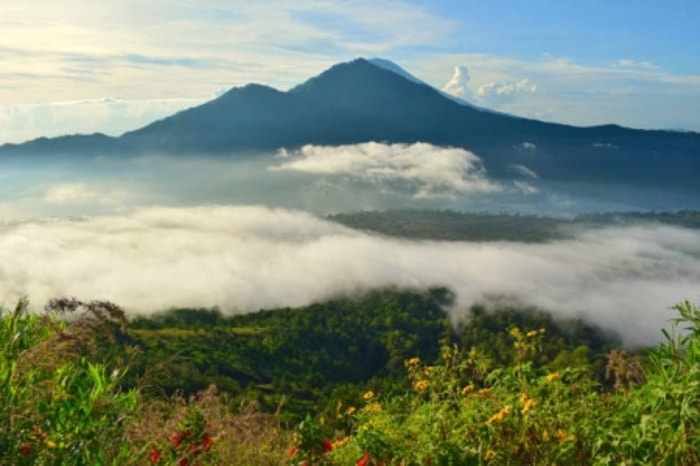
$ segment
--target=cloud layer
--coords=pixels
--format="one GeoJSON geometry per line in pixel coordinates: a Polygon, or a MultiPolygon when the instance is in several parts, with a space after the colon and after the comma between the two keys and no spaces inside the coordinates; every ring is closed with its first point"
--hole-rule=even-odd
{"type": "Polygon", "coordinates": [[[442,197],[449,197],[455,194],[482,193],[496,192],[501,189],[497,184],[489,180],[479,158],[471,152],[457,148],[444,148],[425,143],[405,144],[388,144],[369,142],[355,145],[335,146],[319,146],[307,145],[276,167],[275,170],[291,170],[317,174],[350,176],[374,183],[397,182],[405,182],[415,185],[417,189],[415,196],[419,198],[442,197]]]}
{"type": "Polygon", "coordinates": [[[584,231],[571,240],[543,244],[414,242],[383,238],[354,231],[298,211],[260,207],[147,208],[129,215],[98,217],[80,220],[37,221],[6,225],[0,228],[0,250],[4,251],[0,269],[0,293],[6,305],[26,293],[38,307],[51,298],[64,295],[114,300],[131,312],[148,312],[176,306],[220,306],[227,312],[246,312],[274,306],[295,306],[385,285],[420,288],[443,284],[457,293],[457,304],[450,311],[456,321],[470,304],[498,299],[538,306],[559,315],[582,316],[622,332],[630,344],[658,339],[660,329],[673,314],[667,308],[682,299],[697,299],[700,291],[700,232],[657,226],[584,231]]]}

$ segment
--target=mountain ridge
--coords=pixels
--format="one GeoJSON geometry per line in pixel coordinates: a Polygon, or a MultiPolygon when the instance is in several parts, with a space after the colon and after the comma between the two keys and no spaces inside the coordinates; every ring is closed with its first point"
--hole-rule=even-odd
{"type": "Polygon", "coordinates": [[[217,98],[115,137],[100,134],[39,138],[25,143],[0,146],[0,157],[23,156],[40,154],[58,157],[98,154],[136,155],[145,153],[176,154],[209,154],[227,157],[285,148],[292,150],[307,144],[338,145],[374,141],[393,143],[425,142],[441,146],[459,147],[477,153],[492,177],[516,177],[513,167],[524,166],[541,178],[559,180],[648,183],[666,185],[677,183],[692,186],[691,174],[700,172],[700,133],[633,129],[611,124],[588,127],[579,127],[503,114],[454,100],[389,61],[379,62],[358,58],[351,61],[337,64],[285,92],[264,85],[254,84],[233,88],[217,98]]]}

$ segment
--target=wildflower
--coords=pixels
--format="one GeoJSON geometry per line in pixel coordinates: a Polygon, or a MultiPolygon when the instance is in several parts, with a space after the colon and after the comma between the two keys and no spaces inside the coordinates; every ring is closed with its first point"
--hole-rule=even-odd
{"type": "Polygon", "coordinates": [[[429,382],[428,381],[423,379],[415,382],[414,387],[417,391],[422,391],[428,388],[429,384],[429,382]]]}
{"type": "Polygon", "coordinates": [[[557,372],[553,372],[555,373],[551,373],[546,376],[546,380],[549,382],[552,382],[556,380],[560,379],[560,374],[557,372]]]}
{"type": "Polygon", "coordinates": [[[533,399],[527,399],[524,404],[524,405],[521,410],[521,414],[524,415],[530,410],[536,407],[537,405],[537,400],[533,399]]]}
{"type": "Polygon", "coordinates": [[[491,387],[485,387],[481,389],[477,392],[480,395],[486,395],[490,393],[492,389],[491,387]]]}
{"type": "Polygon", "coordinates": [[[187,458],[183,458],[179,461],[178,466],[188,466],[189,464],[189,459],[187,458]]]}
{"type": "Polygon", "coordinates": [[[541,328],[538,330],[540,334],[544,334],[546,333],[546,329],[545,328],[541,328]]]}
{"type": "Polygon", "coordinates": [[[485,459],[491,459],[495,457],[496,456],[496,452],[493,450],[489,449],[485,454],[485,459]]]}
{"type": "Polygon", "coordinates": [[[566,441],[575,441],[577,437],[576,436],[575,434],[569,434],[565,431],[560,429],[556,432],[555,436],[558,440],[560,444],[566,441]]]}
{"type": "Polygon", "coordinates": [[[351,406],[347,408],[346,412],[348,415],[352,415],[356,411],[356,407],[352,406],[351,406]]]}
{"type": "Polygon", "coordinates": [[[461,394],[463,395],[466,395],[474,390],[474,385],[471,383],[467,385],[461,390],[461,394]]]}
{"type": "Polygon", "coordinates": [[[30,455],[32,451],[32,447],[29,445],[23,445],[19,447],[19,452],[24,456],[28,456],[30,455]]]}
{"type": "Polygon", "coordinates": [[[524,392],[522,393],[521,393],[518,399],[521,404],[527,403],[526,402],[528,399],[528,395],[524,392]]]}
{"type": "Polygon", "coordinates": [[[299,448],[298,445],[287,450],[287,453],[286,451],[287,456],[293,456],[298,452],[299,448]]]}
{"type": "Polygon", "coordinates": [[[382,407],[380,403],[376,402],[371,402],[373,403],[368,404],[365,409],[369,412],[372,413],[377,413],[382,411],[382,407]]]}
{"type": "Polygon", "coordinates": [[[158,463],[159,462],[161,458],[161,454],[160,450],[154,448],[150,450],[149,455],[150,460],[154,463],[158,463]]]}
{"type": "Polygon", "coordinates": [[[531,338],[537,336],[539,332],[536,330],[532,330],[528,332],[527,332],[526,336],[529,338],[531,338]]]}
{"type": "Polygon", "coordinates": [[[333,445],[329,440],[325,439],[322,442],[322,447],[321,454],[332,451],[334,447],[333,446],[333,445]]]}
{"type": "Polygon", "coordinates": [[[46,444],[49,448],[56,448],[57,444],[54,442],[50,440],[48,440],[47,439],[46,444]]]}
{"type": "Polygon", "coordinates": [[[414,357],[404,361],[405,367],[412,366],[419,364],[420,360],[418,357],[414,357]]]}
{"type": "Polygon", "coordinates": [[[364,401],[365,400],[369,400],[373,398],[375,395],[373,391],[372,390],[368,390],[363,396],[364,401]]]}
{"type": "Polygon", "coordinates": [[[510,411],[510,407],[508,406],[504,406],[504,407],[491,417],[485,424],[489,425],[502,420],[510,411]]]}
{"type": "Polygon", "coordinates": [[[175,448],[177,448],[181,445],[182,441],[184,438],[184,434],[183,432],[175,431],[169,438],[169,439],[175,448]]]}
{"type": "Polygon", "coordinates": [[[341,447],[345,445],[351,441],[353,437],[349,436],[344,437],[344,438],[334,441],[332,444],[333,449],[336,449],[341,447]]]}
{"type": "Polygon", "coordinates": [[[520,329],[517,327],[513,327],[509,332],[510,336],[514,338],[518,337],[520,334],[520,329]]]}
{"type": "Polygon", "coordinates": [[[202,445],[201,443],[202,448],[205,452],[210,450],[212,445],[213,445],[213,441],[210,437],[209,433],[205,432],[202,439],[202,445]]]}
{"type": "Polygon", "coordinates": [[[369,466],[371,463],[371,457],[369,454],[365,454],[357,463],[356,466],[369,466]]]}

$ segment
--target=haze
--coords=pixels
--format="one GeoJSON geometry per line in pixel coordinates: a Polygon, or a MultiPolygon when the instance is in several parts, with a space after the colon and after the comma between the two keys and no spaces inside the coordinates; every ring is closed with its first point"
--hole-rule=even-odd
{"type": "Polygon", "coordinates": [[[591,211],[648,208],[651,203],[677,205],[684,197],[646,192],[646,198],[590,186],[571,189],[545,184],[525,167],[520,182],[492,180],[475,153],[420,144],[363,144],[337,147],[307,146],[298,151],[281,151],[240,160],[198,157],[89,158],[59,164],[13,161],[3,161],[0,242],[0,293],[6,306],[26,294],[37,308],[56,296],[113,300],[131,313],[148,313],[172,307],[219,307],[227,313],[249,312],[268,307],[304,305],[339,295],[354,295],[377,287],[392,286],[421,289],[445,285],[457,294],[456,304],[446,311],[458,322],[472,304],[515,303],[547,310],[555,315],[584,317],[621,333],[629,345],[653,341],[672,314],[668,307],[682,299],[697,299],[700,279],[700,233],[696,231],[655,225],[577,231],[571,239],[533,245],[511,242],[477,243],[396,240],[352,230],[322,219],[325,213],[401,207],[540,213],[560,215],[591,211]]]}

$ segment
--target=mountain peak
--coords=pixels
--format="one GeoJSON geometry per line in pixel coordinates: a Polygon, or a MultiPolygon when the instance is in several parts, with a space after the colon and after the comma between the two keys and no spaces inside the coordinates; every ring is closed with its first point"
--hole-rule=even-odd
{"type": "Polygon", "coordinates": [[[367,60],[369,63],[386,70],[390,71],[411,81],[418,84],[425,85],[427,84],[425,82],[417,78],[398,65],[391,61],[386,59],[380,58],[374,58],[367,60]]]}

